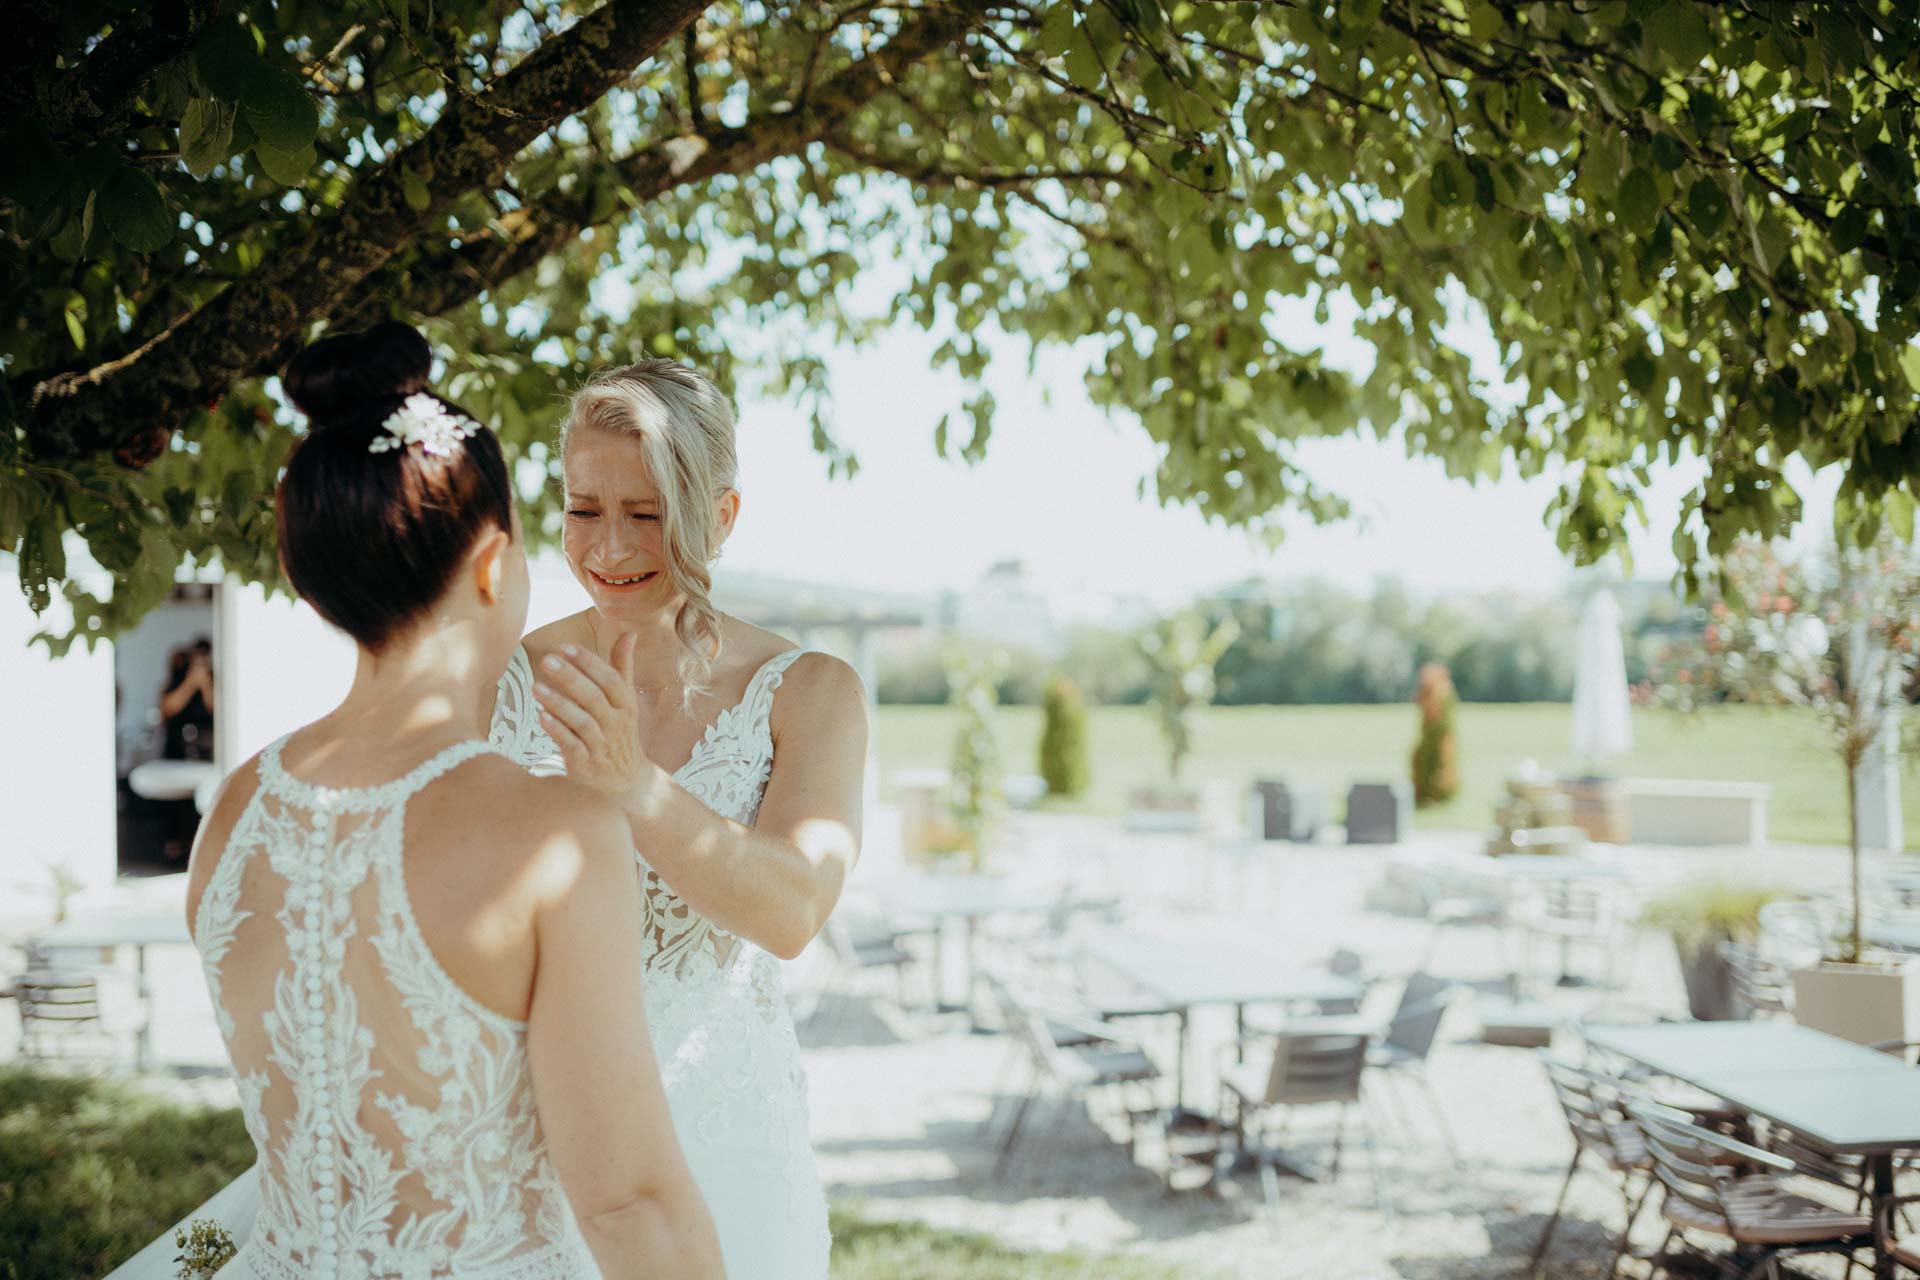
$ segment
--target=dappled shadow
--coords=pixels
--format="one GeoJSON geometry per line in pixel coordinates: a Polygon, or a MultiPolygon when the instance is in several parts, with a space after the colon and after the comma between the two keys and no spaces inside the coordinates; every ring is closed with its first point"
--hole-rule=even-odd
{"type": "Polygon", "coordinates": [[[902,1044],[905,1038],[897,1027],[902,1016],[876,998],[829,991],[820,994],[810,1014],[795,1027],[802,1049],[875,1048],[902,1044]]]}

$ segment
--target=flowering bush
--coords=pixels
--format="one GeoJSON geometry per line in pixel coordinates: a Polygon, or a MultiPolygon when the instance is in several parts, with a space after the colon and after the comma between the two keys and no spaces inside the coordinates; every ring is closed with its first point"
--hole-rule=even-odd
{"type": "MultiPolygon", "coordinates": [[[[1697,636],[1671,646],[1639,693],[1642,701],[1686,711],[1724,700],[1807,707],[1819,714],[1846,774],[1852,873],[1852,927],[1833,958],[1854,962],[1861,953],[1860,850],[1856,770],[1882,735],[1901,732],[1900,716],[1920,668],[1920,562],[1913,549],[1887,533],[1868,548],[1845,548],[1823,565],[1784,562],[1766,543],[1741,543],[1723,559],[1718,582],[1702,587],[1703,624],[1697,636]]],[[[1896,745],[1914,750],[1912,738],[1896,745]]]]}

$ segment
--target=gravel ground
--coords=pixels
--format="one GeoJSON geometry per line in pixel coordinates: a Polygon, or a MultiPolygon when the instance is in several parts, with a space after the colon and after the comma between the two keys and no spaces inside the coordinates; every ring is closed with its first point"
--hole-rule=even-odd
{"type": "MultiPolygon", "coordinates": [[[[789,979],[800,990],[826,988],[802,1028],[820,1166],[835,1199],[872,1215],[989,1233],[1016,1247],[1073,1247],[1154,1257],[1193,1277],[1323,1280],[1370,1277],[1446,1280],[1522,1274],[1573,1149],[1532,1051],[1480,1045],[1473,999],[1448,1014],[1430,1073],[1459,1146],[1460,1162],[1451,1161],[1423,1098],[1405,1086],[1371,1091],[1386,1209],[1378,1205],[1356,1121],[1339,1176],[1316,1183],[1283,1177],[1272,1209],[1256,1176],[1225,1177],[1209,1187],[1168,1191],[1158,1171],[1162,1152],[1151,1134],[1129,1160],[1123,1123],[1107,1103],[1037,1109],[1013,1167],[997,1175],[990,1112],[1005,1118],[1011,1086],[994,1087],[1010,1055],[1008,1038],[894,1002],[891,981],[853,984],[802,959],[789,979]]],[[[1318,963],[1340,945],[1361,953],[1380,982],[1368,1006],[1390,1005],[1432,937],[1426,922],[1369,907],[1394,904],[1409,866],[1454,874],[1472,841],[1450,836],[1387,849],[1274,846],[1246,855],[1207,853],[1179,839],[1126,836],[1098,820],[1024,815],[1007,843],[1021,850],[1017,872],[1122,898],[1122,927],[1255,932],[1302,962],[1318,963]]],[[[233,1094],[195,957],[183,949],[157,949],[148,962],[156,999],[155,1052],[171,1069],[154,1080],[184,1094],[231,1106],[233,1094]]],[[[1636,889],[1699,873],[1733,874],[1764,882],[1838,887],[1845,856],[1829,848],[1779,847],[1767,851],[1630,849],[1612,855],[1636,889]]],[[[1626,929],[1607,956],[1582,947],[1570,957],[1576,972],[1602,973],[1611,960],[1615,988],[1570,990],[1539,982],[1531,992],[1568,1015],[1623,999],[1659,1012],[1683,1009],[1677,968],[1666,940],[1626,929]]],[[[1545,1273],[1569,1278],[1601,1276],[1621,1210],[1616,1189],[1601,1175],[1577,1178],[1545,1273]]],[[[1489,929],[1449,930],[1430,961],[1435,971],[1469,982],[1491,980],[1517,962],[1550,977],[1557,958],[1545,950],[1530,959],[1489,929]]],[[[1192,1027],[1192,1097],[1209,1102],[1208,1065],[1232,1031],[1224,1011],[1201,1011],[1192,1027]]],[[[1305,1112],[1290,1126],[1285,1142],[1312,1162],[1325,1162],[1334,1117],[1305,1112]]],[[[895,869],[882,849],[872,848],[850,891],[895,869]]],[[[161,880],[125,888],[145,906],[165,901],[178,888],[161,880]]],[[[988,962],[1023,964],[1017,944],[985,945],[988,962]]],[[[15,1052],[16,1020],[0,1017],[0,1061],[15,1052]]],[[[1143,1026],[1150,1050],[1168,1062],[1172,1039],[1143,1026]]]]}

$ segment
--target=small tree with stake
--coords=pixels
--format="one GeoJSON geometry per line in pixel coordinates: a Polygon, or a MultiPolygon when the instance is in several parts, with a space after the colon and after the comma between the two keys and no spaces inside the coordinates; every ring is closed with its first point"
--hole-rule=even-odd
{"type": "Polygon", "coordinates": [[[1152,700],[1168,753],[1170,783],[1178,786],[1184,762],[1192,747],[1194,713],[1210,703],[1215,693],[1214,667],[1239,634],[1238,622],[1230,615],[1211,625],[1199,611],[1189,610],[1166,619],[1141,637],[1141,649],[1153,667],[1152,700]]]}
{"type": "Polygon", "coordinates": [[[1904,694],[1920,665],[1920,564],[1909,545],[1883,534],[1864,547],[1841,545],[1829,572],[1817,575],[1780,559],[1769,546],[1755,542],[1740,544],[1725,558],[1717,587],[1706,592],[1707,622],[1698,640],[1670,650],[1653,688],[1656,702],[1686,711],[1724,699],[1810,708],[1819,715],[1847,778],[1850,863],[1850,923],[1828,958],[1856,964],[1863,953],[1858,770],[1882,735],[1900,735],[1904,694]]]}

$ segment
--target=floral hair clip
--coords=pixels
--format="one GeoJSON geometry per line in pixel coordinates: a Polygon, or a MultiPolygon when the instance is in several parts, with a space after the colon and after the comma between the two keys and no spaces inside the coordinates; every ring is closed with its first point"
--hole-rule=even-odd
{"type": "Polygon", "coordinates": [[[370,452],[380,453],[418,444],[425,453],[449,457],[456,446],[473,434],[476,424],[429,394],[416,393],[406,398],[402,405],[383,421],[382,428],[386,434],[375,436],[368,446],[370,452]]]}

